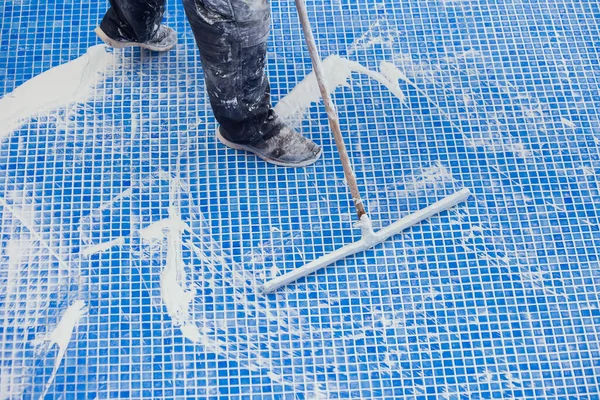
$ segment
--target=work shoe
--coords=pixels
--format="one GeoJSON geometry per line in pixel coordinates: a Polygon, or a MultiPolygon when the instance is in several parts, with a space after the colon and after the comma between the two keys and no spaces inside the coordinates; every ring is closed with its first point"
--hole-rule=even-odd
{"type": "Polygon", "coordinates": [[[280,124],[270,132],[255,143],[249,144],[242,144],[233,142],[225,138],[220,127],[217,130],[217,138],[223,144],[234,149],[247,151],[253,153],[265,161],[275,165],[287,167],[303,167],[312,164],[318,160],[322,152],[320,147],[293,129],[284,124],[280,124]]]}
{"type": "Polygon", "coordinates": [[[162,25],[161,25],[151,39],[143,43],[140,43],[125,39],[116,39],[110,38],[99,26],[94,31],[101,40],[108,45],[114,48],[122,48],[134,46],[138,46],[152,51],[163,52],[170,50],[177,44],[177,37],[176,33],[172,28],[162,25]]]}

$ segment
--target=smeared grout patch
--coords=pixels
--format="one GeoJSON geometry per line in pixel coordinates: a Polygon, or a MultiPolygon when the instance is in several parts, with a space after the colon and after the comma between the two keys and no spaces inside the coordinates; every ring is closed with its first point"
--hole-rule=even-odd
{"type": "Polygon", "coordinates": [[[378,45],[391,48],[401,33],[398,29],[390,25],[389,19],[382,18],[371,25],[367,31],[350,45],[346,51],[349,56],[355,53],[359,50],[363,50],[378,45]]]}
{"type": "Polygon", "coordinates": [[[166,264],[161,272],[160,289],[162,300],[174,325],[179,327],[184,337],[195,343],[199,341],[201,336],[190,314],[190,308],[196,293],[194,283],[188,281],[185,262],[182,257],[182,232],[191,230],[181,219],[179,208],[179,180],[173,180],[170,184],[170,196],[169,217],[147,227],[140,232],[140,236],[147,240],[153,240],[162,239],[166,233],[167,244],[166,264]]]}
{"type": "MultiPolygon", "coordinates": [[[[336,55],[332,55],[323,60],[323,66],[327,81],[329,91],[332,92],[339,87],[350,87],[349,81],[353,73],[361,73],[366,75],[377,81],[393,93],[401,102],[405,102],[406,98],[399,86],[398,81],[394,76],[404,76],[399,70],[393,71],[396,68],[391,64],[387,63],[383,63],[382,68],[382,72],[372,71],[361,64],[336,55]]],[[[321,96],[314,71],[309,74],[299,83],[294,88],[289,94],[280,100],[275,109],[280,116],[284,118],[302,118],[313,103],[317,103],[321,96]]]]}
{"type": "Polygon", "coordinates": [[[29,335],[47,324],[48,312],[53,306],[53,302],[66,297],[69,290],[68,281],[74,268],[68,257],[71,251],[71,246],[58,243],[59,230],[51,230],[56,226],[40,206],[37,190],[34,185],[24,184],[5,192],[6,198],[0,198],[3,211],[0,215],[0,224],[4,239],[0,244],[0,330],[4,339],[8,339],[11,345],[3,349],[5,360],[12,360],[10,365],[0,366],[0,398],[22,398],[23,392],[34,383],[35,367],[26,360],[25,356],[30,345],[29,335]]]}
{"type": "MultiPolygon", "coordinates": [[[[0,323],[0,327],[6,331],[10,327],[18,324],[27,328],[28,322],[24,315],[20,319],[12,317],[16,320],[12,325],[9,321],[11,318],[11,310],[15,309],[17,295],[18,295],[19,280],[21,276],[20,270],[20,266],[27,254],[24,254],[24,250],[31,248],[31,243],[25,238],[18,238],[11,237],[6,244],[0,253],[0,271],[0,275],[6,278],[0,285],[0,299],[3,299],[4,307],[0,308],[0,314],[4,318],[0,323]]],[[[31,372],[15,362],[11,365],[4,364],[0,369],[0,400],[16,399],[21,397],[24,390],[24,378],[31,372]]],[[[30,299],[32,295],[27,292],[27,296],[19,296],[18,301],[21,302],[25,301],[28,306],[36,309],[38,304],[37,297],[32,302],[30,299]]],[[[5,357],[9,357],[9,349],[4,349],[5,353],[5,357]]]]}
{"type": "Polygon", "coordinates": [[[7,190],[5,193],[5,197],[0,196],[0,205],[6,208],[23,225],[28,228],[36,225],[40,218],[39,213],[36,208],[36,204],[33,197],[34,189],[32,186],[28,186],[21,189],[7,190]]]}
{"type": "Polygon", "coordinates": [[[562,117],[561,118],[561,123],[567,127],[572,129],[577,127],[577,125],[572,121],[566,118],[562,117]]]}
{"type": "Polygon", "coordinates": [[[194,324],[190,319],[190,304],[193,300],[195,295],[195,289],[193,285],[187,283],[187,276],[184,262],[182,258],[182,240],[181,231],[186,228],[181,220],[178,212],[174,207],[170,207],[169,212],[171,223],[168,230],[167,237],[168,245],[166,266],[165,266],[161,275],[161,294],[169,315],[177,325],[182,327],[181,331],[184,336],[193,342],[198,342],[200,335],[194,324]]]}
{"type": "Polygon", "coordinates": [[[166,237],[166,233],[171,229],[182,231],[189,231],[189,227],[179,219],[180,220],[172,220],[171,218],[167,218],[156,222],[144,228],[140,232],[140,237],[146,240],[151,240],[162,239],[166,237]]]}
{"type": "Polygon", "coordinates": [[[112,215],[113,211],[122,209],[119,206],[121,202],[129,202],[132,194],[132,188],[127,188],[116,195],[101,203],[97,207],[89,209],[89,214],[84,216],[79,220],[76,228],[79,234],[80,246],[80,250],[79,254],[84,257],[88,257],[92,255],[105,252],[115,247],[123,247],[127,242],[129,229],[125,229],[118,232],[107,227],[122,217],[119,215],[112,215]],[[107,232],[111,233],[108,237],[107,232]]]}
{"type": "Polygon", "coordinates": [[[125,242],[125,238],[120,237],[115,239],[95,245],[84,248],[81,252],[82,255],[87,256],[103,252],[113,247],[122,246],[125,242]]]}
{"type": "MultiPolygon", "coordinates": [[[[349,81],[353,73],[362,73],[377,81],[384,86],[403,103],[406,103],[406,97],[399,85],[400,80],[412,87],[446,118],[455,130],[464,134],[463,130],[454,120],[439,104],[404,73],[393,64],[384,60],[380,64],[380,72],[372,71],[361,64],[336,55],[332,55],[323,60],[323,67],[326,76],[329,93],[333,92],[339,87],[351,87],[349,81]]],[[[275,109],[280,116],[292,123],[299,123],[303,120],[311,105],[320,101],[321,96],[316,77],[313,71],[294,87],[290,93],[280,100],[275,109]]]]}
{"type": "Polygon", "coordinates": [[[128,188],[120,193],[120,194],[114,197],[108,201],[100,205],[97,209],[91,211],[94,212],[103,211],[114,206],[115,204],[124,199],[130,197],[132,193],[132,189],[128,188]]]}
{"type": "Polygon", "coordinates": [[[94,93],[93,88],[102,78],[103,74],[114,61],[113,53],[107,53],[107,47],[103,45],[97,45],[89,48],[85,54],[74,60],[50,69],[31,79],[0,99],[0,139],[17,129],[31,117],[68,104],[85,101],[90,95],[94,93]]]}
{"type": "Polygon", "coordinates": [[[290,232],[288,231],[284,232],[277,228],[273,227],[271,229],[272,234],[270,239],[262,242],[258,245],[258,248],[244,254],[244,262],[254,266],[263,266],[255,272],[255,277],[261,280],[271,279],[277,276],[281,273],[280,267],[285,267],[285,254],[293,254],[299,256],[303,261],[305,257],[301,248],[303,239],[301,234],[296,231],[290,232]]]}
{"type": "Polygon", "coordinates": [[[412,175],[408,176],[388,187],[390,191],[388,195],[393,195],[397,197],[411,197],[420,196],[419,191],[433,191],[449,185],[453,185],[455,189],[459,186],[459,182],[454,178],[448,168],[439,161],[429,166],[423,168],[412,175]]]}
{"type": "Polygon", "coordinates": [[[68,271],[70,270],[69,266],[61,255],[57,253],[56,249],[42,237],[42,232],[40,232],[36,223],[36,209],[32,199],[25,196],[16,195],[16,192],[8,192],[7,199],[12,197],[13,201],[12,204],[0,196],[0,204],[4,209],[12,214],[29,232],[38,242],[43,247],[54,257],[63,271],[68,271]]]}
{"type": "Polygon", "coordinates": [[[56,344],[59,349],[56,357],[52,374],[46,385],[45,389],[40,399],[43,399],[46,395],[54,380],[59,367],[65,355],[68,346],[71,340],[72,335],[76,325],[81,317],[87,312],[84,301],[78,300],[73,303],[65,312],[59,323],[50,335],[49,340],[50,340],[49,347],[50,348],[56,344]]]}
{"type": "MultiPolygon", "coordinates": [[[[386,77],[388,81],[392,82],[398,85],[398,81],[401,80],[408,83],[412,83],[404,73],[398,69],[395,65],[391,63],[383,60],[380,64],[380,69],[381,73],[386,77]]],[[[398,86],[398,90],[400,90],[398,86]]]]}
{"type": "Polygon", "coordinates": [[[25,256],[23,250],[31,247],[31,245],[26,239],[18,240],[14,238],[10,238],[5,247],[5,252],[8,257],[8,271],[5,283],[0,290],[5,291],[4,294],[10,293],[14,289],[18,282],[19,270],[19,266],[25,256]]]}
{"type": "Polygon", "coordinates": [[[23,372],[22,368],[17,368],[11,365],[12,366],[3,365],[0,371],[0,400],[6,400],[22,398],[23,390],[24,392],[23,372]]]}
{"type": "MultiPolygon", "coordinates": [[[[529,159],[535,156],[533,152],[517,138],[506,134],[508,127],[500,127],[498,122],[490,124],[488,131],[483,131],[485,137],[472,132],[466,135],[458,121],[468,117],[468,115],[455,115],[441,107],[436,100],[412,80],[407,75],[435,84],[444,78],[438,65],[431,65],[425,62],[415,61],[411,55],[402,53],[396,42],[401,32],[391,25],[385,17],[374,23],[362,36],[349,46],[346,53],[350,56],[367,50],[374,53],[379,45],[389,48],[402,69],[409,72],[405,75],[400,69],[395,68],[400,74],[395,73],[393,79],[399,79],[412,87],[446,118],[454,129],[464,135],[467,144],[471,147],[484,147],[487,152],[512,152],[519,157],[529,159]]],[[[477,74],[477,68],[473,66],[473,60],[485,62],[484,54],[478,48],[470,48],[442,58],[446,63],[465,72],[477,74]]],[[[476,100],[467,93],[458,94],[463,100],[465,107],[470,108],[470,113],[479,108],[476,100]]],[[[567,128],[576,128],[573,123],[566,118],[561,121],[567,128]]],[[[519,93],[517,98],[524,99],[529,99],[529,94],[519,93]]],[[[391,78],[383,69],[385,61],[380,68],[382,73],[391,78]]],[[[506,83],[514,89],[514,85],[506,83]]],[[[595,139],[598,144],[600,140],[595,139]]],[[[500,87],[499,83],[495,84],[500,87]]]]}
{"type": "Polygon", "coordinates": [[[301,252],[298,246],[302,245],[302,236],[298,231],[290,232],[283,232],[280,230],[272,230],[271,239],[260,243],[257,249],[245,254],[244,261],[253,264],[262,264],[272,262],[283,261],[286,252],[295,251],[301,252]]]}
{"type": "Polygon", "coordinates": [[[467,49],[467,50],[454,54],[454,56],[447,56],[442,58],[446,61],[450,63],[454,63],[460,60],[468,60],[484,58],[481,52],[482,51],[472,48],[467,49]]]}
{"type": "MultiPolygon", "coordinates": [[[[161,173],[153,176],[151,181],[142,183],[144,189],[139,196],[155,196],[164,191],[167,181],[170,189],[169,201],[168,218],[164,218],[139,231],[142,244],[139,255],[145,262],[161,260],[160,283],[153,296],[159,297],[164,306],[165,265],[185,266],[187,279],[194,282],[195,297],[182,301],[189,314],[189,323],[180,327],[182,334],[193,337],[204,352],[212,352],[228,360],[237,362],[243,367],[269,377],[273,383],[296,388],[312,398],[320,391],[334,390],[329,383],[318,383],[314,375],[285,368],[285,361],[299,356],[299,352],[312,341],[312,333],[305,330],[308,320],[297,310],[268,303],[255,289],[260,283],[255,271],[248,271],[228,254],[213,237],[204,217],[193,203],[190,188],[186,182],[170,174],[161,173]],[[279,347],[273,336],[286,334],[300,344],[299,348],[279,347]],[[282,356],[270,357],[265,351],[278,351],[282,356]],[[269,327],[269,332],[262,331],[262,326],[269,327]],[[168,243],[171,232],[171,243],[164,244],[165,238],[168,243]],[[189,328],[192,334],[185,332],[189,328]]],[[[184,297],[189,285],[185,286],[179,282],[179,287],[173,288],[184,297]]],[[[269,269],[267,273],[276,271],[269,269]]]]}

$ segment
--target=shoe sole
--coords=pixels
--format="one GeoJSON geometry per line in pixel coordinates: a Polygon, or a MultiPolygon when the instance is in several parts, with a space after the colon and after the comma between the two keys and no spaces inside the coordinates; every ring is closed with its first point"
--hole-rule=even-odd
{"type": "Polygon", "coordinates": [[[130,42],[122,42],[115,40],[111,38],[98,26],[94,31],[97,36],[106,44],[111,47],[116,48],[139,47],[152,51],[161,52],[165,52],[171,50],[177,43],[176,39],[172,46],[166,47],[159,47],[147,44],[142,43],[130,42]]]}
{"type": "Polygon", "coordinates": [[[322,151],[319,147],[319,153],[312,159],[307,160],[301,163],[287,163],[276,160],[264,155],[257,152],[251,147],[246,145],[234,143],[226,139],[221,135],[220,128],[217,128],[216,133],[217,139],[224,145],[230,148],[237,150],[246,151],[254,154],[261,159],[271,164],[284,167],[305,167],[310,165],[316,162],[321,156],[322,151]]]}

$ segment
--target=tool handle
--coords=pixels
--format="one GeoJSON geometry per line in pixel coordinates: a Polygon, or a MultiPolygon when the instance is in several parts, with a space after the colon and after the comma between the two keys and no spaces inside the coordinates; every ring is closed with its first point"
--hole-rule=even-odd
{"type": "Polygon", "coordinates": [[[359,220],[366,212],[362,202],[356,179],[343,139],[339,122],[339,118],[329,92],[325,74],[315,41],[308,17],[305,0],[295,0],[298,13],[313,66],[314,71],[328,117],[330,126],[334,136],[336,144],[343,167],[346,180],[353,198],[355,206],[357,210],[359,220]]]}

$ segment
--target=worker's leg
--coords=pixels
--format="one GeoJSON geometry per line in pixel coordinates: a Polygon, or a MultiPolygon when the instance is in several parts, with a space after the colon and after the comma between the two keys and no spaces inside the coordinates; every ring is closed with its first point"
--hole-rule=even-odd
{"type": "Polygon", "coordinates": [[[189,0],[184,0],[185,9],[199,48],[205,76],[205,83],[215,116],[229,139],[239,142],[252,142],[262,135],[259,126],[268,119],[270,108],[270,94],[269,85],[265,72],[266,44],[270,28],[270,8],[267,0],[189,0]]]}
{"type": "Polygon", "coordinates": [[[265,71],[267,41],[271,25],[269,4],[267,0],[183,0],[186,12],[200,51],[206,86],[214,114],[220,125],[220,132],[223,142],[233,147],[251,151],[263,158],[283,165],[306,165],[317,159],[320,154],[320,148],[286,126],[275,114],[271,106],[269,83],[265,71]],[[273,159],[288,157],[290,162],[273,159]],[[295,148],[285,148],[286,143],[290,146],[295,148]],[[287,156],[276,157],[279,153],[287,156]],[[234,146],[238,144],[251,146],[234,146]]]}
{"type": "Polygon", "coordinates": [[[164,9],[165,0],[109,0],[111,5],[96,32],[101,39],[113,47],[125,47],[133,45],[141,45],[152,50],[163,51],[172,48],[176,43],[176,34],[172,29],[161,25],[164,9]]]}

